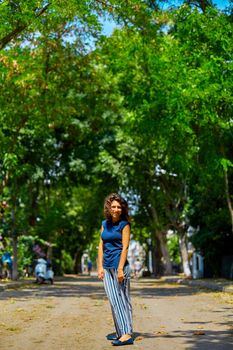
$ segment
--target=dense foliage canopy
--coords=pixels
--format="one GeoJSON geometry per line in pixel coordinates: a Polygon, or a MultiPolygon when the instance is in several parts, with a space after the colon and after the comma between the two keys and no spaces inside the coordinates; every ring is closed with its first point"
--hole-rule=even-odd
{"type": "Polygon", "coordinates": [[[220,11],[211,1],[76,1],[0,1],[0,81],[0,122],[0,169],[1,235],[13,238],[14,267],[16,272],[17,236],[36,237],[54,244],[54,256],[59,271],[64,259],[73,261],[78,272],[81,254],[89,247],[95,255],[104,198],[109,192],[119,191],[128,199],[132,209],[132,225],[134,237],[143,242],[152,239],[157,272],[171,273],[172,261],[177,262],[177,249],[179,244],[185,274],[190,274],[187,245],[188,229],[192,226],[196,232],[191,239],[194,245],[205,257],[207,271],[212,275],[220,275],[222,256],[232,255],[233,227],[232,181],[233,177],[232,135],[233,85],[233,30],[231,6],[220,11]],[[101,31],[103,20],[115,20],[118,25],[110,37],[104,37],[101,31]],[[167,234],[170,229],[177,235],[172,244],[168,242],[167,234]]]}

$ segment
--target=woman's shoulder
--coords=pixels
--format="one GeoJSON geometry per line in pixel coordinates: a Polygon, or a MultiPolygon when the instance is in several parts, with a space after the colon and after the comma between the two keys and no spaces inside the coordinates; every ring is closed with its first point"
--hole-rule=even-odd
{"type": "Polygon", "coordinates": [[[125,226],[129,225],[130,227],[130,222],[128,220],[124,219],[120,221],[120,226],[122,230],[125,226]]]}
{"type": "Polygon", "coordinates": [[[101,221],[101,224],[104,226],[105,225],[107,220],[105,219],[101,221]]]}

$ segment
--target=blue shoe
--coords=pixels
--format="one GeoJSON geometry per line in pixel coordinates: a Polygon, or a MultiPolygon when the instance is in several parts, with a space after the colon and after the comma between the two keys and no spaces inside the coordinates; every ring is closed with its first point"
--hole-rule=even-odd
{"type": "Polygon", "coordinates": [[[118,337],[114,334],[108,334],[106,337],[107,340],[113,340],[111,341],[115,340],[118,340],[118,337]]]}
{"type": "Polygon", "coordinates": [[[124,341],[116,340],[112,341],[112,345],[115,346],[120,346],[129,345],[133,345],[134,343],[132,338],[127,339],[129,340],[124,341]]]}

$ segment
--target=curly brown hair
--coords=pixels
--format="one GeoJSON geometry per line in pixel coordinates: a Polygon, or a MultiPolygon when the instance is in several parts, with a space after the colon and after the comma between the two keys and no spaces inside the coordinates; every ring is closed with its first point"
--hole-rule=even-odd
{"type": "Polygon", "coordinates": [[[110,211],[111,207],[111,203],[114,201],[116,201],[121,205],[122,211],[121,216],[121,220],[129,220],[128,209],[128,204],[126,200],[122,198],[119,194],[115,193],[112,193],[106,197],[104,203],[104,214],[107,220],[111,222],[112,218],[110,211]]]}

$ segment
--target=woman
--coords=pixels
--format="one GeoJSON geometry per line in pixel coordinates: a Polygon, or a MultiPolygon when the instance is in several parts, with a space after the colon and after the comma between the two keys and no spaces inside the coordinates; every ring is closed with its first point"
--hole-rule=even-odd
{"type": "Polygon", "coordinates": [[[117,336],[108,336],[114,346],[129,345],[133,344],[132,333],[132,308],[129,295],[130,283],[130,268],[127,260],[127,256],[130,238],[130,224],[128,220],[128,206],[126,201],[119,195],[115,193],[111,193],[105,200],[104,207],[104,213],[106,218],[102,223],[101,232],[101,236],[98,253],[98,278],[104,281],[105,290],[110,303],[117,336]]]}

